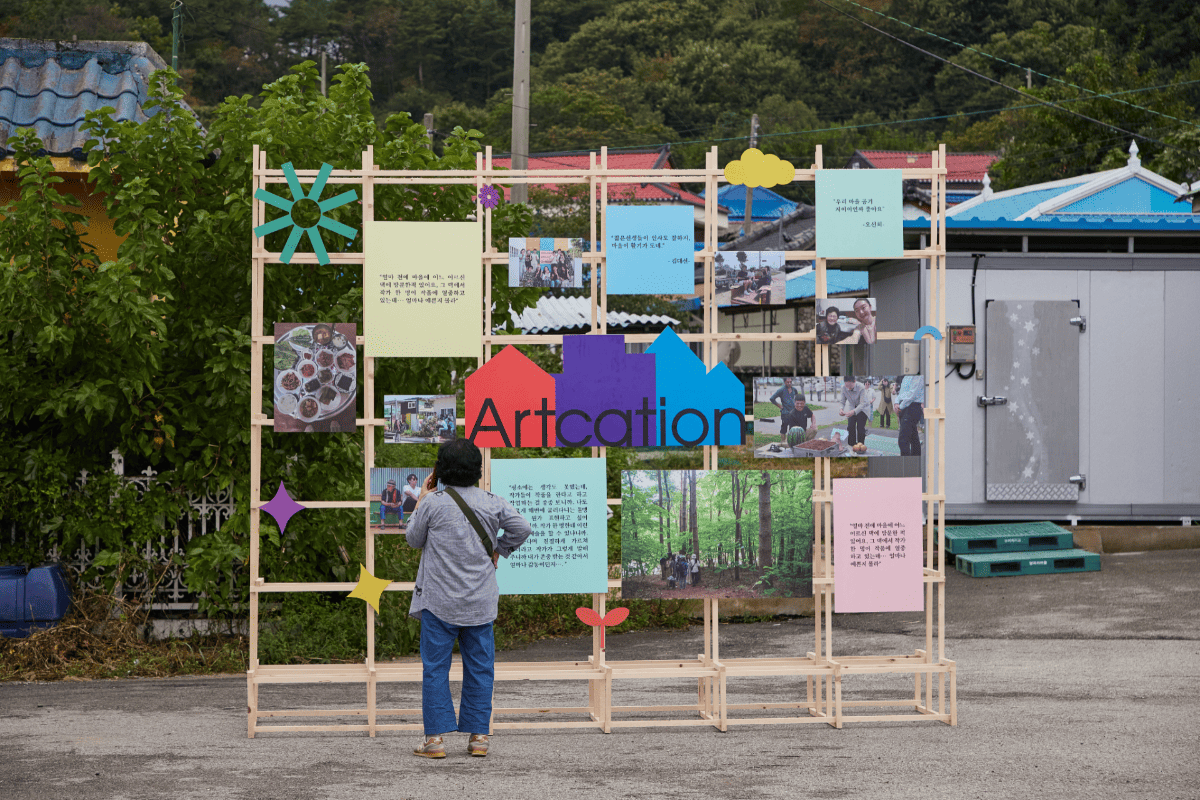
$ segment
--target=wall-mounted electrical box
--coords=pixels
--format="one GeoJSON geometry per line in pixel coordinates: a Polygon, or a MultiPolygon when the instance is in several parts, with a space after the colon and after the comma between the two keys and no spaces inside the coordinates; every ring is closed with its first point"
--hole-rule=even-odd
{"type": "Polygon", "coordinates": [[[916,341],[902,342],[902,375],[918,375],[921,371],[921,343],[916,341]]]}
{"type": "Polygon", "coordinates": [[[948,337],[947,364],[974,364],[976,360],[976,327],[972,325],[951,325],[947,327],[948,337]]]}

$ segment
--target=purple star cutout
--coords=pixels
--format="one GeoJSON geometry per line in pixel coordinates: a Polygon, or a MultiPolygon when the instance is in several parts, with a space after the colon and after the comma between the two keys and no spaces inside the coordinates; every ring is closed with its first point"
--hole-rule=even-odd
{"type": "Polygon", "coordinates": [[[278,491],[270,501],[260,506],[261,510],[265,511],[275,519],[280,528],[280,532],[283,533],[290,518],[305,508],[291,498],[281,481],[278,491]]]}
{"type": "Polygon", "coordinates": [[[477,196],[484,208],[489,209],[494,209],[499,206],[500,196],[499,191],[493,186],[489,185],[484,185],[477,196]]]}

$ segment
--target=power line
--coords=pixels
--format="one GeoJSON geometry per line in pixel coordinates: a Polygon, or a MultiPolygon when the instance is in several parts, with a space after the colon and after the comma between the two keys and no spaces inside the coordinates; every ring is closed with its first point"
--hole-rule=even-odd
{"type": "MultiPolygon", "coordinates": [[[[987,53],[972,46],[962,44],[859,3],[854,0],[842,0],[852,5],[869,12],[960,48],[974,52],[980,55],[1049,80],[1054,81],[1078,90],[1106,97],[1112,95],[1105,95],[1070,82],[1015,63],[994,55],[987,53]]],[[[1186,120],[1145,107],[1123,101],[1116,101],[1133,108],[1180,122],[1196,127],[1200,127],[1197,123],[1186,120]]]]}
{"type": "Polygon", "coordinates": [[[1134,132],[1063,107],[1053,102],[1041,99],[1002,82],[958,64],[909,42],[870,24],[834,6],[824,0],[816,0],[821,4],[876,32],[928,56],[988,82],[1004,88],[1041,105],[1061,111],[1109,129],[1115,130],[1130,136],[1183,152],[1189,151],[1155,138],[1134,132]]]}

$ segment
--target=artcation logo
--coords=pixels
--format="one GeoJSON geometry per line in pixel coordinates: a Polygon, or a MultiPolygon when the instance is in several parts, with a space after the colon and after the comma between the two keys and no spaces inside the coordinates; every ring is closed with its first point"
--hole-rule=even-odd
{"type": "Polygon", "coordinates": [[[744,390],[740,380],[722,363],[710,371],[673,330],[666,329],[644,354],[626,354],[623,335],[587,335],[563,337],[563,374],[549,374],[509,345],[466,379],[465,403],[468,437],[479,447],[642,446],[736,445],[744,442],[744,390]]]}

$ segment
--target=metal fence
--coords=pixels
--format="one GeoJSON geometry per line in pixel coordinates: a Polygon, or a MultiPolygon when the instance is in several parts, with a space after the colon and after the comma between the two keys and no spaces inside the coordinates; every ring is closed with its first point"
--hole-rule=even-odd
{"type": "MultiPolygon", "coordinates": [[[[182,563],[171,563],[174,554],[185,555],[190,542],[195,538],[217,530],[232,516],[236,508],[230,487],[211,493],[188,495],[189,512],[170,525],[158,541],[146,543],[143,554],[147,561],[165,566],[168,570],[155,589],[151,610],[157,612],[195,611],[198,597],[184,587],[182,563]]],[[[63,554],[56,542],[46,553],[47,560],[60,562],[82,573],[91,566],[99,548],[82,545],[73,553],[63,554]]],[[[124,459],[114,450],[112,469],[128,483],[145,492],[155,480],[158,474],[149,466],[136,476],[124,476],[124,459]]],[[[146,573],[132,573],[119,588],[120,594],[141,594],[149,587],[152,576],[146,573]]],[[[103,587],[103,578],[99,577],[83,584],[86,588],[99,589],[103,587]]],[[[79,476],[79,486],[87,485],[88,473],[85,469],[79,476]]],[[[9,533],[14,545],[19,535],[14,522],[9,533]]]]}

